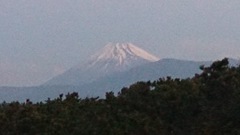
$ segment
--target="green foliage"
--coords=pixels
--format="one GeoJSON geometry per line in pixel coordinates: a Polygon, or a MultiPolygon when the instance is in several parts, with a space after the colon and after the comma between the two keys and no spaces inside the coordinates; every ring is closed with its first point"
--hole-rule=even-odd
{"type": "Polygon", "coordinates": [[[209,67],[201,66],[202,74],[196,74],[195,77],[187,79],[174,79],[170,77],[162,78],[153,82],[138,82],[132,85],[128,88],[123,88],[116,97],[113,92],[106,93],[106,99],[90,98],[80,99],[78,93],[69,93],[64,98],[62,93],[58,98],[51,100],[49,99],[44,102],[36,103],[32,103],[28,100],[24,103],[15,102],[9,103],[4,103],[0,104],[0,134],[7,135],[18,135],[22,134],[29,135],[35,134],[47,135],[51,134],[56,135],[66,134],[73,135],[97,135],[101,134],[114,135],[186,135],[213,135],[222,134],[227,135],[236,134],[240,134],[240,71],[240,67],[229,67],[227,58],[220,61],[216,61],[209,67]]]}

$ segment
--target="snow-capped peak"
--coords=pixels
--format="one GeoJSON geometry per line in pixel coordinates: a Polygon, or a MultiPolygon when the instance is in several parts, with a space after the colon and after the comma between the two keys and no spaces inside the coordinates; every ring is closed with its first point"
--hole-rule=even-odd
{"type": "Polygon", "coordinates": [[[49,83],[54,85],[58,84],[63,85],[63,84],[68,85],[73,85],[71,84],[78,85],[93,82],[101,78],[101,77],[105,77],[132,69],[135,67],[151,62],[154,62],[159,60],[160,59],[155,56],[150,54],[142,49],[141,49],[130,43],[122,43],[124,44],[116,43],[118,44],[108,43],[104,48],[84,62],[72,68],[66,72],[56,78],[51,80],[49,83]]]}
{"type": "Polygon", "coordinates": [[[159,59],[159,58],[151,54],[136,46],[130,43],[125,43],[119,44],[121,43],[112,44],[114,43],[109,43],[98,53],[94,55],[93,55],[91,59],[97,61],[107,60],[112,59],[118,60],[120,64],[123,64],[126,59],[135,59],[140,58],[146,60],[150,62],[158,61],[159,59]]]}

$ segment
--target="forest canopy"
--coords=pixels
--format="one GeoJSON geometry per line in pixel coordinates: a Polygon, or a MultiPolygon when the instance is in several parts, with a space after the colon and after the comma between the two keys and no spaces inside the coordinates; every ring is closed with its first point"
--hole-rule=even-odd
{"type": "Polygon", "coordinates": [[[61,94],[55,99],[48,99],[42,102],[34,103],[27,99],[25,103],[14,102],[8,103],[4,102],[0,104],[0,134],[6,135],[31,134],[39,135],[57,134],[82,135],[98,135],[102,134],[115,135],[187,135],[213,135],[222,134],[227,135],[236,134],[240,134],[240,66],[234,67],[230,67],[227,57],[223,60],[214,62],[211,66],[207,67],[201,66],[202,72],[191,78],[183,79],[167,77],[159,79],[155,81],[141,82],[134,83],[130,87],[122,88],[119,93],[108,92],[103,100],[97,97],[79,98],[78,93],[70,93],[66,95],[61,94]]]}

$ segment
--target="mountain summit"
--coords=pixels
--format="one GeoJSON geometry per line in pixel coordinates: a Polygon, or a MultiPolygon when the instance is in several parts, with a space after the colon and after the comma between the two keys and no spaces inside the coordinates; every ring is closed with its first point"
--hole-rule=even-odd
{"type": "Polygon", "coordinates": [[[112,70],[120,71],[124,70],[143,64],[147,62],[154,62],[159,60],[159,58],[134,45],[130,43],[125,43],[119,44],[121,43],[112,44],[114,43],[109,43],[101,50],[92,56],[88,62],[88,64],[87,68],[98,67],[98,69],[103,71],[104,72],[108,72],[112,70]]]}
{"type": "Polygon", "coordinates": [[[98,79],[99,78],[103,77],[120,72],[126,71],[130,69],[146,63],[158,61],[160,59],[159,58],[134,45],[130,43],[120,43],[112,44],[114,43],[110,43],[105,46],[105,47],[95,54],[91,56],[89,60],[74,67],[64,73],[60,75],[55,77],[46,83],[46,85],[80,85],[94,81],[98,79]]]}
{"type": "Polygon", "coordinates": [[[91,58],[94,60],[104,60],[113,59],[118,60],[120,65],[124,63],[124,60],[129,59],[135,59],[140,58],[153,62],[160,60],[157,57],[150,54],[144,50],[130,43],[125,43],[121,44],[119,43],[115,44],[109,43],[98,53],[91,58]]]}

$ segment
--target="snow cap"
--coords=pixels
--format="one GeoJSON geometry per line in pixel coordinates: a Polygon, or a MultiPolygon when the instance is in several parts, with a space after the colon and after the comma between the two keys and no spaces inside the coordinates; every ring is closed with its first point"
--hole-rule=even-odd
{"type": "Polygon", "coordinates": [[[140,48],[136,46],[131,43],[118,43],[114,44],[112,43],[108,43],[101,51],[93,56],[92,57],[92,58],[100,60],[114,59],[118,59],[120,62],[120,63],[124,61],[126,59],[130,57],[138,57],[146,60],[152,62],[158,61],[159,59],[159,58],[151,54],[140,48]]]}

